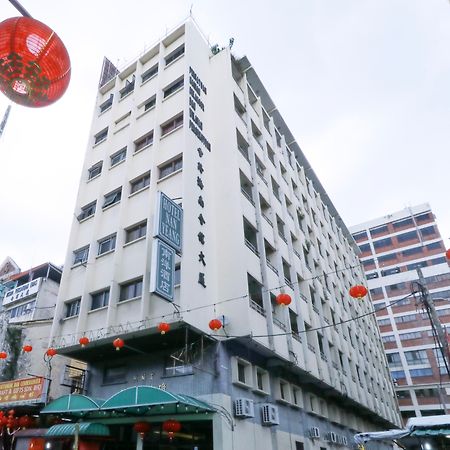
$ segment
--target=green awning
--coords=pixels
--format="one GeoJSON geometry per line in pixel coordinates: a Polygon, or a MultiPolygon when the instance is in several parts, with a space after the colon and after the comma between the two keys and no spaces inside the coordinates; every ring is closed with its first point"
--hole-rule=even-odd
{"type": "Polygon", "coordinates": [[[443,436],[450,435],[450,429],[444,428],[431,428],[427,429],[417,429],[411,433],[411,436],[419,437],[432,436],[443,436]]]}
{"type": "Polygon", "coordinates": [[[109,428],[105,425],[100,423],[89,423],[88,422],[75,424],[75,423],[60,424],[54,425],[48,429],[45,435],[47,437],[63,437],[74,436],[76,431],[77,425],[79,429],[78,434],[81,436],[102,436],[106,437],[110,436],[109,428]]]}
{"type": "Polygon", "coordinates": [[[41,410],[41,414],[54,414],[70,416],[81,417],[92,411],[98,411],[100,407],[98,403],[89,397],[78,394],[69,394],[71,395],[66,395],[59,398],[50,403],[41,410]]]}

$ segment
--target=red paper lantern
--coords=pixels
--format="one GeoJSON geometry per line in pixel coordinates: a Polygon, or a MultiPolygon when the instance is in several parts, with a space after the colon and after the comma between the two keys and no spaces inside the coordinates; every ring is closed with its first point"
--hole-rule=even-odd
{"type": "Polygon", "coordinates": [[[26,415],[19,418],[18,423],[19,427],[25,428],[29,428],[32,426],[33,422],[33,418],[27,415],[26,415]]]}
{"type": "Polygon", "coordinates": [[[8,422],[8,420],[9,420],[7,416],[2,416],[4,417],[1,417],[0,421],[1,425],[6,426],[8,422]]]}
{"type": "Polygon", "coordinates": [[[163,335],[170,330],[170,325],[168,323],[162,322],[158,324],[158,329],[162,335],[163,335]]]}
{"type": "Polygon", "coordinates": [[[450,260],[450,250],[449,248],[446,252],[446,258],[450,260]]]}
{"type": "Polygon", "coordinates": [[[32,351],[33,347],[30,345],[24,345],[23,347],[23,351],[27,353],[32,351]]]}
{"type": "Polygon", "coordinates": [[[149,432],[151,428],[150,424],[147,422],[136,422],[133,427],[135,432],[136,432],[143,438],[145,434],[149,432]]]}
{"type": "Polygon", "coordinates": [[[221,329],[223,325],[222,326],[222,322],[218,319],[212,319],[209,323],[209,328],[214,331],[217,331],[221,329]]]}
{"type": "Polygon", "coordinates": [[[163,422],[162,427],[164,431],[168,433],[170,441],[171,440],[173,439],[175,433],[180,431],[181,429],[181,423],[175,420],[171,419],[170,419],[163,422]]]}
{"type": "Polygon", "coordinates": [[[115,347],[116,351],[119,351],[124,345],[124,341],[120,338],[116,338],[113,342],[113,346],[115,347]]]}
{"type": "Polygon", "coordinates": [[[360,299],[367,295],[368,292],[366,287],[365,287],[361,285],[355,285],[350,288],[349,293],[351,297],[360,299]]]}
{"type": "Polygon", "coordinates": [[[292,301],[291,296],[285,293],[282,293],[276,296],[276,303],[279,305],[284,306],[288,306],[291,302],[292,301]]]}
{"type": "Polygon", "coordinates": [[[55,356],[57,354],[57,350],[53,348],[49,348],[48,350],[47,348],[46,355],[51,358],[55,356]]]}
{"type": "Polygon", "coordinates": [[[56,33],[46,25],[35,19],[28,17],[12,17],[0,23],[0,72],[0,90],[11,100],[22,105],[32,107],[40,107],[52,104],[62,96],[68,87],[71,72],[69,55],[63,43],[56,33]]]}
{"type": "Polygon", "coordinates": [[[3,351],[1,352],[0,353],[0,359],[6,359],[8,355],[7,354],[7,353],[3,351]]]}
{"type": "Polygon", "coordinates": [[[90,341],[88,337],[84,336],[82,336],[79,340],[79,342],[81,346],[81,347],[85,347],[90,341]]]}

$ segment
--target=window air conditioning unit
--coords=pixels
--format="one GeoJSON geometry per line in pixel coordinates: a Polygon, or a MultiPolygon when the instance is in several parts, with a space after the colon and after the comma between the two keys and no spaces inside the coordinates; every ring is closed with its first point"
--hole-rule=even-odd
{"type": "Polygon", "coordinates": [[[263,404],[261,408],[262,416],[262,424],[267,426],[278,425],[279,423],[278,409],[277,406],[270,404],[263,404]]]}
{"type": "Polygon", "coordinates": [[[319,438],[320,438],[320,429],[317,427],[311,427],[309,430],[309,434],[310,438],[314,439],[319,438]]]}
{"type": "Polygon", "coordinates": [[[235,416],[243,418],[254,417],[254,404],[253,400],[246,398],[239,398],[235,400],[234,404],[235,416]]]}

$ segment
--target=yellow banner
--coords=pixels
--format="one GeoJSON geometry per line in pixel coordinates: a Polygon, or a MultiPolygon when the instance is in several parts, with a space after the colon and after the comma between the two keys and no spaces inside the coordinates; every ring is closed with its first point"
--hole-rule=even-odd
{"type": "Polygon", "coordinates": [[[42,399],[45,380],[44,378],[34,377],[33,378],[19,379],[0,383],[0,405],[19,402],[22,403],[33,402],[42,399]]]}

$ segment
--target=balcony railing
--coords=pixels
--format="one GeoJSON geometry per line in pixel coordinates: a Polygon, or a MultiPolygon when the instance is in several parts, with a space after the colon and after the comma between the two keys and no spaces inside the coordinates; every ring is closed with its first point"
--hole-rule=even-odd
{"type": "Polygon", "coordinates": [[[265,317],[266,317],[266,313],[263,307],[254,301],[255,300],[250,299],[249,301],[249,305],[250,307],[261,315],[265,317]]]}
{"type": "Polygon", "coordinates": [[[259,253],[257,249],[256,245],[255,245],[247,239],[245,239],[245,243],[248,248],[257,256],[259,256],[259,253]]]}
{"type": "Polygon", "coordinates": [[[275,325],[276,325],[283,330],[286,331],[286,327],[285,324],[275,317],[273,317],[273,321],[275,325]]]}
{"type": "Polygon", "coordinates": [[[278,271],[275,266],[271,263],[269,259],[266,259],[266,262],[269,268],[271,268],[278,276],[278,271]]]}
{"type": "Polygon", "coordinates": [[[309,350],[313,352],[314,353],[316,353],[316,351],[313,345],[309,343],[307,345],[309,350]]]}
{"type": "Polygon", "coordinates": [[[292,338],[298,341],[298,342],[302,342],[301,337],[298,333],[299,332],[292,331],[292,338]]]}
{"type": "Polygon", "coordinates": [[[250,193],[248,193],[245,189],[241,188],[241,191],[242,193],[253,206],[255,206],[255,204],[250,193]]]}
{"type": "Polygon", "coordinates": [[[266,213],[261,212],[263,213],[261,213],[263,218],[273,227],[273,223],[272,222],[265,214],[266,213]]]}
{"type": "Polygon", "coordinates": [[[297,250],[293,249],[293,253],[301,260],[301,256],[299,252],[297,250]]]}
{"type": "Polygon", "coordinates": [[[300,298],[306,302],[307,303],[308,303],[308,299],[304,294],[300,293],[299,293],[300,298]]]}

